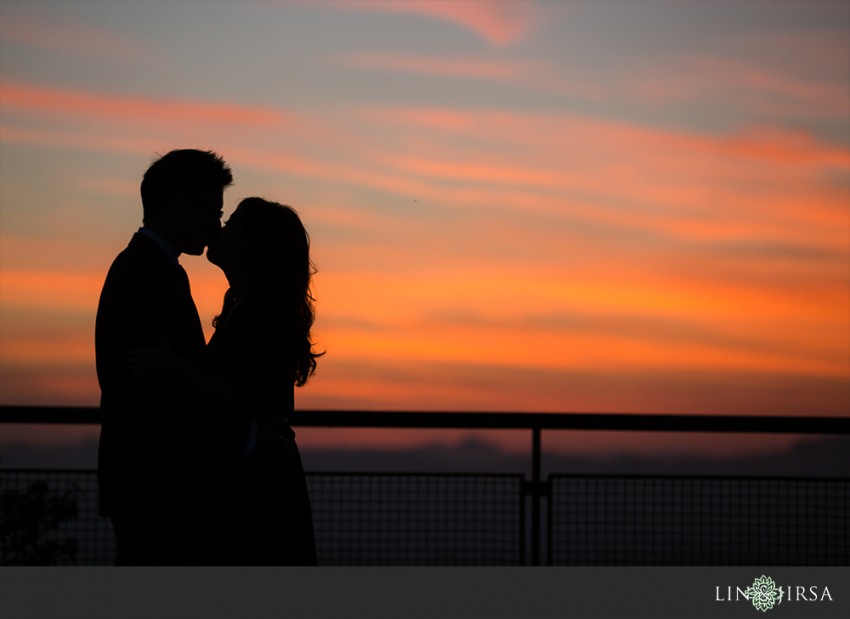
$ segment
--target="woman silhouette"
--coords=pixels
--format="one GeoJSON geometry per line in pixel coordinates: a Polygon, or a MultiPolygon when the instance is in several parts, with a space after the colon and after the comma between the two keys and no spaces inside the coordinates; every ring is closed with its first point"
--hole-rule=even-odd
{"type": "Polygon", "coordinates": [[[309,253],[310,239],[297,213],[288,206],[254,197],[243,200],[223,227],[219,240],[208,247],[207,259],[222,269],[229,283],[220,315],[214,320],[215,331],[207,347],[209,373],[232,390],[239,409],[231,437],[240,438],[241,457],[235,474],[235,495],[230,509],[233,562],[242,565],[316,565],[317,557],[309,498],[301,459],[289,421],[294,409],[294,387],[304,385],[315,371],[318,354],[313,351],[311,332],[314,319],[314,300],[310,288],[314,270],[309,253]]]}
{"type": "Polygon", "coordinates": [[[202,366],[183,360],[160,337],[158,347],[126,351],[129,363],[137,375],[167,373],[178,374],[188,394],[196,396],[208,414],[184,448],[193,465],[192,484],[185,489],[187,501],[194,506],[195,525],[186,546],[193,549],[191,563],[205,565],[317,565],[317,556],[310,501],[300,454],[289,421],[294,411],[294,388],[305,385],[316,369],[316,359],[323,353],[314,353],[311,332],[315,313],[311,285],[314,269],[309,256],[310,239],[297,213],[288,206],[254,197],[242,201],[207,249],[207,259],[222,269],[229,283],[202,366]]]}

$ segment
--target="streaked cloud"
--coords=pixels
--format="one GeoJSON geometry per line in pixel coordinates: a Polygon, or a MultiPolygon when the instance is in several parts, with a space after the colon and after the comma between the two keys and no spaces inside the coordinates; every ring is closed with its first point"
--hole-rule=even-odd
{"type": "Polygon", "coordinates": [[[546,67],[540,63],[509,60],[495,60],[476,58],[457,58],[371,53],[356,53],[340,57],[340,65],[367,70],[396,71],[400,72],[457,78],[465,78],[512,82],[533,74],[538,74],[545,71],[546,67]]]}
{"type": "Polygon", "coordinates": [[[274,126],[286,121],[286,115],[278,110],[254,106],[248,106],[146,97],[137,97],[56,88],[5,81],[0,82],[0,102],[7,111],[19,110],[29,113],[38,112],[54,117],[67,115],[117,119],[125,122],[168,123],[207,122],[270,126],[274,126]]]}
{"type": "Polygon", "coordinates": [[[701,101],[723,102],[725,106],[734,105],[752,112],[778,117],[820,117],[843,118],[850,103],[850,95],[843,86],[832,78],[805,74],[797,75],[761,64],[735,58],[709,57],[695,57],[675,60],[665,76],[663,67],[653,70],[653,75],[645,74],[631,86],[637,95],[653,101],[679,103],[701,101]]]}
{"type": "MultiPolygon", "coordinates": [[[[328,351],[313,382],[296,394],[300,408],[339,408],[845,414],[850,406],[850,145],[847,37],[833,33],[820,4],[800,27],[769,10],[759,27],[735,20],[736,7],[710,14],[720,35],[710,37],[686,19],[688,8],[669,14],[682,36],[654,30],[664,20],[647,18],[645,47],[628,31],[633,52],[600,60],[595,54],[626,27],[589,2],[570,16],[573,36],[568,42],[553,36],[565,18],[553,3],[511,2],[350,2],[221,4],[207,19],[233,43],[225,55],[189,11],[149,8],[132,19],[117,2],[88,31],[81,7],[35,13],[15,4],[20,32],[0,31],[5,50],[36,50],[37,64],[6,54],[0,88],[3,225],[0,235],[0,366],[4,402],[97,404],[98,391],[93,371],[93,324],[99,290],[109,263],[140,223],[137,182],[153,155],[186,146],[214,148],[232,165],[237,184],[225,193],[226,211],[249,194],[291,203],[299,210],[314,242],[317,346],[328,351]],[[135,69],[120,73],[97,56],[112,34],[137,32],[137,42],[115,56],[135,69]],[[575,33],[589,14],[606,27],[583,38],[575,33]],[[146,55],[148,47],[170,56],[166,65],[146,55]],[[341,18],[369,15],[347,30],[341,18]],[[67,27],[50,48],[49,33],[67,27]]],[[[183,257],[207,336],[227,285],[220,272],[200,257],[183,257]]]]}
{"type": "Polygon", "coordinates": [[[528,0],[522,2],[478,0],[401,0],[390,2],[379,0],[347,0],[342,2],[323,3],[317,6],[328,7],[346,11],[360,11],[424,17],[438,20],[464,28],[494,46],[507,46],[518,41],[530,33],[537,20],[536,1],[528,0]]]}
{"type": "Polygon", "coordinates": [[[493,364],[403,362],[396,360],[389,362],[372,359],[337,358],[325,364],[321,388],[305,388],[297,393],[299,406],[306,408],[342,408],[348,406],[356,410],[472,410],[561,412],[565,410],[585,412],[635,412],[778,415],[798,414],[821,415],[846,415],[846,378],[829,378],[778,373],[677,370],[657,371],[615,370],[604,372],[589,370],[566,371],[493,364]],[[340,393],[350,394],[350,400],[337,397],[340,393]],[[820,394],[815,403],[809,396],[813,393],[820,394]]]}
{"type": "Polygon", "coordinates": [[[91,23],[75,19],[67,15],[59,17],[49,11],[49,4],[41,4],[41,11],[27,14],[4,8],[3,18],[0,22],[0,40],[5,44],[17,45],[67,55],[104,60],[141,61],[145,60],[150,61],[157,57],[151,48],[139,40],[135,40],[126,33],[120,33],[96,26],[91,23]]]}

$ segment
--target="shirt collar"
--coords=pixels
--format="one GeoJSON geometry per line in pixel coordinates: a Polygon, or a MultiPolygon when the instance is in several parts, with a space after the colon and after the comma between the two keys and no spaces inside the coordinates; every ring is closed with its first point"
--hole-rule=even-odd
{"type": "Polygon", "coordinates": [[[137,232],[147,237],[156,243],[162,250],[173,264],[175,267],[179,266],[178,258],[179,254],[170,243],[169,243],[159,234],[148,227],[142,226],[137,232]]]}

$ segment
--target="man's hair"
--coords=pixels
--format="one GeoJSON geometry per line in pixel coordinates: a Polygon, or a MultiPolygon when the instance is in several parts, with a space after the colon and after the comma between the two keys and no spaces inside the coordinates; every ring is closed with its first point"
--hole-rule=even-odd
{"type": "Polygon", "coordinates": [[[211,150],[205,151],[194,149],[171,150],[153,162],[144,174],[140,189],[145,221],[156,219],[168,208],[171,200],[183,194],[196,194],[222,190],[232,185],[233,181],[231,170],[220,156],[211,150]]]}

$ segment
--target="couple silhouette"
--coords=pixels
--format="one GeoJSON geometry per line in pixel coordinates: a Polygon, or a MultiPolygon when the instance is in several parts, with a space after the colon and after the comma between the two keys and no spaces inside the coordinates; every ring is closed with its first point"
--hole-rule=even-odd
{"type": "Polygon", "coordinates": [[[98,457],[100,515],[110,518],[117,537],[117,565],[316,565],[317,559],[310,503],[301,459],[289,421],[294,409],[294,387],[304,385],[315,371],[317,356],[310,336],[315,313],[310,281],[314,272],[309,253],[309,237],[297,213],[288,206],[255,197],[243,199],[222,228],[224,190],[233,184],[232,171],[215,151],[173,150],[150,164],[141,181],[143,224],[110,267],[100,296],[95,329],[96,363],[101,392],[102,421],[98,457]],[[206,341],[187,276],[178,259],[181,254],[202,255],[206,248],[208,261],[221,268],[229,284],[210,342],[206,341]]]}

